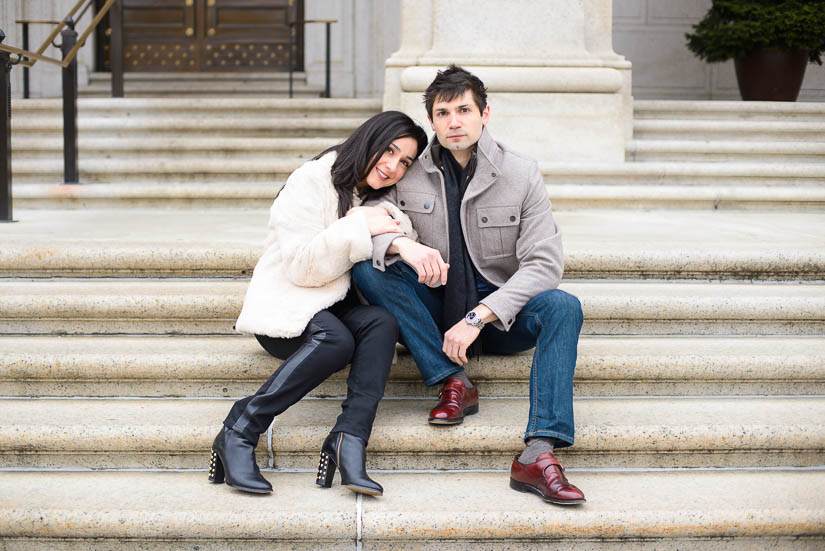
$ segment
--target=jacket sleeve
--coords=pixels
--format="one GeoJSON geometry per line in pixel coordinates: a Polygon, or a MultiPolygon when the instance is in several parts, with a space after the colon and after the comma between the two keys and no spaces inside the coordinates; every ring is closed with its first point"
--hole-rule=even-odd
{"type": "Polygon", "coordinates": [[[547,191],[537,164],[533,163],[529,179],[529,188],[521,208],[521,217],[518,238],[516,244],[516,255],[519,265],[518,269],[503,286],[483,299],[481,303],[489,307],[499,319],[493,324],[500,329],[508,332],[517,315],[530,299],[542,292],[557,288],[563,274],[563,253],[561,233],[553,217],[547,191]]]}
{"type": "Polygon", "coordinates": [[[364,206],[381,206],[386,208],[391,216],[397,220],[401,221],[401,228],[405,234],[390,233],[380,234],[372,237],[372,261],[373,267],[383,272],[386,267],[401,259],[399,254],[388,255],[387,250],[391,245],[393,241],[399,237],[405,236],[417,241],[418,237],[412,226],[410,219],[397,205],[397,193],[394,185],[385,195],[378,199],[366,202],[364,206]]]}
{"type": "Polygon", "coordinates": [[[360,213],[340,218],[328,225],[325,216],[327,193],[334,193],[329,182],[317,182],[317,175],[306,176],[300,168],[291,175],[271,209],[270,218],[270,229],[277,234],[282,259],[288,279],[295,285],[306,287],[320,287],[336,279],[351,269],[354,263],[370,258],[372,251],[372,241],[365,214],[360,213]]]}

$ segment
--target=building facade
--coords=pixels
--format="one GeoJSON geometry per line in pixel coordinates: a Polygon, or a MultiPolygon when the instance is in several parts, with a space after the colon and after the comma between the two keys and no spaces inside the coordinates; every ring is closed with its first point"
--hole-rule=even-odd
{"type": "MultiPolygon", "coordinates": [[[[640,99],[738,99],[738,93],[732,61],[710,65],[694,57],[686,48],[684,35],[709,7],[711,0],[612,0],[613,50],[633,64],[633,97],[640,99]]],[[[383,94],[385,62],[400,46],[401,0],[260,0],[261,9],[280,9],[285,2],[292,10],[288,17],[301,13],[305,19],[334,19],[331,35],[331,77],[333,97],[379,97],[383,94]]],[[[5,0],[0,5],[0,27],[6,34],[5,44],[22,47],[22,29],[15,21],[21,19],[57,20],[70,10],[77,0],[5,0]]],[[[308,24],[301,39],[302,67],[309,85],[322,86],[325,78],[325,25],[308,24]]],[[[251,4],[235,0],[126,0],[131,3],[151,7],[153,3],[166,9],[178,3],[181,10],[208,17],[208,9],[231,8],[233,4],[251,4]]],[[[54,97],[60,94],[59,68],[39,62],[31,72],[31,97],[54,97]]],[[[804,101],[825,101],[825,67],[809,64],[800,97],[804,101]]],[[[104,52],[93,36],[79,54],[79,79],[82,87],[93,71],[100,69],[104,52]]],[[[48,34],[50,27],[35,24],[30,31],[30,49],[36,48],[48,34]]],[[[17,68],[12,71],[12,92],[15,97],[22,96],[22,71],[17,68]]],[[[88,12],[78,24],[82,30],[92,18],[88,12]]],[[[57,58],[60,51],[50,46],[46,54],[57,58]]],[[[182,21],[181,42],[186,42],[186,22],[182,21]]],[[[197,30],[191,40],[200,38],[197,30]]],[[[196,70],[207,70],[204,65],[196,70]]]]}

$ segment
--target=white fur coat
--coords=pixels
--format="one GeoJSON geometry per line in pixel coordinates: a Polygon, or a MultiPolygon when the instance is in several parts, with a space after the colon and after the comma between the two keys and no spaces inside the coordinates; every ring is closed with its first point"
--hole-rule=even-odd
{"type": "MultiPolygon", "coordinates": [[[[236,326],[239,332],[285,338],[299,336],[315,314],[345,297],[350,285],[350,271],[353,264],[372,257],[372,240],[365,215],[361,213],[338,218],[338,195],[332,185],[330,171],[337,154],[330,153],[317,160],[309,161],[293,172],[271,207],[265,249],[254,270],[236,326]]],[[[401,229],[414,240],[416,236],[406,215],[389,203],[381,203],[394,218],[401,220],[401,229]]]]}

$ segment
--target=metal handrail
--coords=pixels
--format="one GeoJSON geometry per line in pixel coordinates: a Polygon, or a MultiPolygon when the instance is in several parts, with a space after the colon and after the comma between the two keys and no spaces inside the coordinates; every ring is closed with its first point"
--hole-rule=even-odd
{"type": "MultiPolygon", "coordinates": [[[[22,48],[27,51],[29,47],[29,24],[36,24],[59,25],[61,21],[41,20],[24,20],[16,20],[15,23],[22,25],[22,48]]],[[[29,99],[30,95],[30,81],[29,74],[30,68],[24,65],[23,70],[23,99],[29,99]]]]}
{"type": "MultiPolygon", "coordinates": [[[[43,55],[45,51],[66,25],[73,27],[74,23],[73,17],[85,2],[91,4],[94,0],[79,0],[63,20],[59,22],[37,51],[33,52],[19,48],[0,44],[0,51],[5,51],[19,56],[21,65],[25,67],[31,67],[38,61],[44,61],[65,68],[73,61],[79,49],[84,45],[86,40],[109,10],[116,0],[107,0],[90,24],[79,38],[74,46],[62,60],[43,55]]],[[[88,7],[88,4],[81,13],[80,18],[88,7]]]]}
{"type": "MultiPolygon", "coordinates": [[[[11,91],[10,72],[13,65],[20,64],[27,68],[32,67],[38,60],[60,66],[62,70],[63,106],[63,128],[64,184],[79,184],[77,136],[77,53],[108,11],[118,0],[107,0],[80,37],[75,29],[75,21],[81,19],[95,0],[79,0],[65,18],[57,24],[41,47],[35,52],[28,51],[27,46],[22,49],[1,44],[6,36],[0,29],[0,222],[12,222],[11,123],[11,91]],[[62,57],[61,61],[42,54],[53,43],[59,32],[62,38],[60,46],[62,57]],[[17,59],[12,59],[12,54],[16,55],[17,59]]],[[[29,23],[43,23],[43,21],[23,21],[25,29],[29,23]]]]}
{"type": "MultiPolygon", "coordinates": [[[[323,97],[330,98],[331,94],[330,43],[331,24],[339,22],[336,20],[325,20],[315,19],[313,20],[299,20],[288,22],[289,27],[293,27],[297,25],[321,23],[326,25],[326,42],[325,79],[325,91],[323,97]]],[[[291,99],[293,96],[293,52],[297,46],[294,42],[294,30],[290,33],[289,68],[289,87],[288,94],[291,99]]]]}

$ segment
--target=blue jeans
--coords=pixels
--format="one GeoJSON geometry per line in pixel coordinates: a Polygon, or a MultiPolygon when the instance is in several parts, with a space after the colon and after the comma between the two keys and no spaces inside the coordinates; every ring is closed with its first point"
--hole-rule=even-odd
{"type": "MultiPolygon", "coordinates": [[[[488,323],[480,333],[483,353],[508,355],[535,348],[530,376],[530,408],[525,439],[535,436],[552,437],[557,440],[556,448],[571,446],[574,441],[573,378],[577,355],[577,345],[583,317],[580,303],[577,298],[557,289],[543,292],[532,298],[522,309],[508,332],[503,332],[488,323]]],[[[464,368],[449,360],[442,350],[443,334],[449,328],[439,327],[442,316],[443,288],[432,288],[420,283],[414,270],[400,261],[388,266],[384,273],[372,267],[371,261],[363,261],[353,267],[353,278],[365,298],[372,304],[384,307],[395,316],[399,324],[401,341],[410,351],[426,385],[433,385],[464,368]]]]}

